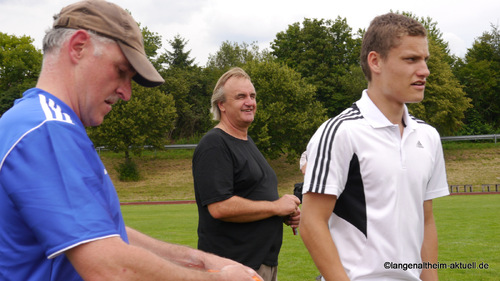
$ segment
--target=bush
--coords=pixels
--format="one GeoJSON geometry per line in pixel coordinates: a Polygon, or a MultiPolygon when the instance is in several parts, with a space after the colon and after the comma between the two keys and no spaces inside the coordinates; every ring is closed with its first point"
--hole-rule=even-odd
{"type": "Polygon", "coordinates": [[[139,171],[135,162],[134,162],[130,159],[126,159],[125,162],[119,164],[117,168],[115,168],[119,175],[119,180],[122,181],[139,181],[141,178],[139,171]]]}

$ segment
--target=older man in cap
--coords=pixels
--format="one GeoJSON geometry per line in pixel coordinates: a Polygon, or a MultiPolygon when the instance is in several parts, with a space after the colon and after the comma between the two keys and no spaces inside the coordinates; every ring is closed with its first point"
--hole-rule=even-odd
{"type": "Polygon", "coordinates": [[[186,247],[161,242],[125,226],[116,193],[109,176],[85,131],[85,126],[98,126],[117,100],[129,100],[131,96],[131,79],[146,87],[158,86],[164,82],[145,55],[141,32],[133,18],[123,9],[111,3],[94,0],[75,3],[64,8],[55,18],[53,28],[47,31],[43,45],[44,54],[43,65],[36,88],[29,89],[0,120],[0,230],[0,280],[229,280],[254,280],[255,271],[231,260],[186,247]]]}

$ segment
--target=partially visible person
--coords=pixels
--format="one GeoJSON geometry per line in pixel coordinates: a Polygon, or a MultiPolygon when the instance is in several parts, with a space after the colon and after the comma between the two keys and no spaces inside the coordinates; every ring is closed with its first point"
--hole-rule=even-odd
{"type": "Polygon", "coordinates": [[[283,220],[293,228],[297,228],[300,218],[299,199],[293,195],[284,195],[280,199],[277,188],[278,181],[275,173],[248,134],[248,129],[254,119],[257,107],[256,99],[257,94],[248,74],[242,68],[232,68],[220,77],[215,87],[212,98],[212,114],[220,122],[201,139],[194,153],[192,165],[196,200],[199,214],[198,237],[198,248],[202,250],[235,260],[256,270],[267,281],[276,280],[277,273],[278,257],[282,242],[283,230],[283,220]]]}
{"type": "Polygon", "coordinates": [[[308,161],[303,189],[302,218],[300,224],[302,238],[324,280],[438,280],[437,270],[431,267],[422,269],[417,266],[406,270],[392,268],[390,264],[437,264],[438,249],[437,234],[431,200],[449,194],[443,154],[439,134],[434,128],[410,115],[405,104],[419,102],[423,99],[426,80],[430,73],[427,66],[429,55],[426,29],[417,21],[399,14],[390,13],[374,18],[363,38],[361,54],[361,64],[368,82],[368,87],[357,102],[337,116],[325,122],[312,137],[307,147],[308,161]]]}
{"type": "Polygon", "coordinates": [[[301,155],[299,163],[299,167],[302,173],[305,174],[306,169],[307,165],[307,151],[304,151],[301,155]]]}
{"type": "MultiPolygon", "coordinates": [[[[299,162],[299,167],[303,175],[305,173],[307,165],[307,151],[304,151],[301,155],[299,162]]],[[[303,182],[299,182],[294,184],[294,190],[293,194],[299,198],[300,202],[302,202],[302,197],[303,197],[302,193],[303,189],[303,182]]],[[[294,234],[296,234],[297,233],[295,229],[294,230],[294,234]]]]}
{"type": "Polygon", "coordinates": [[[125,226],[117,195],[109,176],[85,130],[85,126],[98,126],[117,100],[129,100],[131,96],[131,80],[148,87],[161,85],[163,80],[145,55],[141,32],[136,22],[126,11],[114,4],[98,0],[77,2],[64,8],[55,18],[53,28],[47,31],[43,46],[44,52],[43,65],[36,88],[30,89],[0,119],[0,274],[0,280],[222,280],[230,281],[241,280],[252,281],[255,271],[236,262],[194,249],[159,241],[125,226]]]}

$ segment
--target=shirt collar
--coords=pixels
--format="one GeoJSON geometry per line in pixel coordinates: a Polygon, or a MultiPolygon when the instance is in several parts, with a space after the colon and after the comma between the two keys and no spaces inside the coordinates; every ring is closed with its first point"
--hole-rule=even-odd
{"type": "MultiPolygon", "coordinates": [[[[373,128],[377,128],[390,127],[395,125],[390,122],[373,102],[368,95],[366,90],[364,90],[361,99],[355,102],[364,118],[373,128]]],[[[404,104],[404,112],[403,117],[404,123],[408,129],[412,129],[416,125],[416,121],[411,118],[408,112],[407,106],[404,104]]]]}

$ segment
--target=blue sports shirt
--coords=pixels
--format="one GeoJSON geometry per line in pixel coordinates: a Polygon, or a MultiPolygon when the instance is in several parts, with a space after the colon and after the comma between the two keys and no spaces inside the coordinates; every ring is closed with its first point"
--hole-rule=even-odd
{"type": "Polygon", "coordinates": [[[81,244],[113,236],[119,236],[128,243],[124,224],[116,191],[83,125],[73,110],[56,97],[40,89],[34,88],[25,92],[22,98],[16,101],[13,107],[0,118],[0,280],[82,280],[64,254],[65,251],[81,244]]]}

